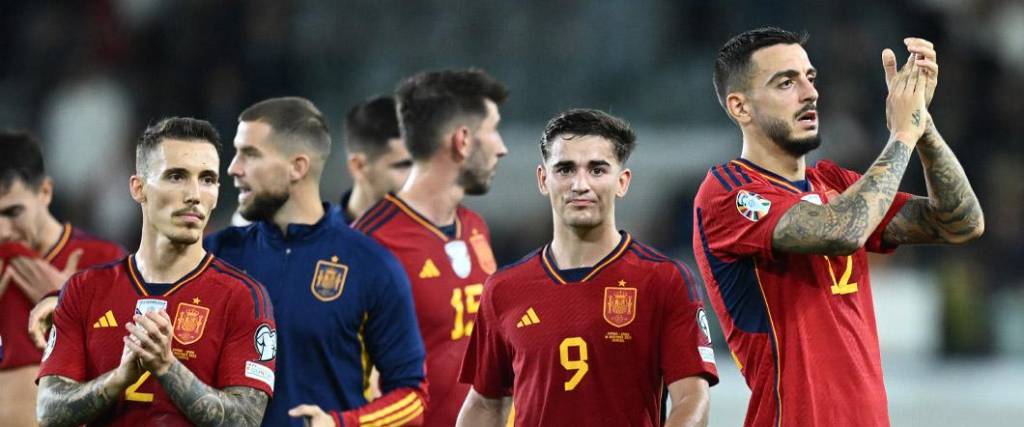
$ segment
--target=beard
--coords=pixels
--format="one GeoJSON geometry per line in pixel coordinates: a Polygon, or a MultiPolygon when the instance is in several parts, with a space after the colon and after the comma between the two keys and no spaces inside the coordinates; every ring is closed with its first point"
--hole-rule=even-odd
{"type": "Polygon", "coordinates": [[[248,205],[239,207],[239,214],[245,219],[252,222],[259,221],[267,221],[271,220],[278,210],[289,200],[290,195],[286,188],[285,190],[279,192],[269,191],[259,194],[255,194],[248,205]]]}
{"type": "Polygon", "coordinates": [[[776,145],[795,157],[801,157],[818,148],[821,144],[820,134],[816,134],[803,138],[792,138],[792,130],[788,123],[774,118],[764,118],[759,121],[765,133],[776,145]]]}
{"type": "Polygon", "coordinates": [[[467,195],[482,195],[488,193],[491,183],[492,171],[487,169],[486,164],[487,162],[482,150],[478,146],[470,152],[467,158],[466,163],[460,172],[458,179],[458,183],[464,190],[467,195]]]}

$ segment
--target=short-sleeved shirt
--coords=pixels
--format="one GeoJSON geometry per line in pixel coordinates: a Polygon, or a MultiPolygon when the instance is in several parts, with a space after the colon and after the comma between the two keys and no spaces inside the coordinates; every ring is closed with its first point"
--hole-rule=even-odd
{"type": "MultiPolygon", "coordinates": [[[[0,296],[0,333],[4,341],[6,355],[0,363],[0,370],[39,364],[43,352],[36,348],[27,332],[28,318],[34,304],[12,280],[0,296]]],[[[64,269],[70,255],[79,249],[83,250],[76,267],[81,269],[118,260],[125,256],[125,252],[120,245],[91,235],[68,224],[64,224],[60,238],[52,247],[40,256],[60,271],[64,269]]],[[[11,257],[0,252],[0,258],[6,266],[11,257]]]]}
{"type": "Polygon", "coordinates": [[[659,426],[663,386],[687,377],[702,376],[713,385],[719,381],[699,286],[685,266],[632,239],[625,231],[615,249],[591,268],[560,270],[556,264],[547,245],[518,262],[497,272],[486,283],[476,327],[462,365],[461,380],[489,399],[513,395],[516,425],[606,425],[659,426]]]}
{"type": "MultiPolygon", "coordinates": [[[[164,304],[173,324],[172,352],[176,358],[202,382],[218,390],[234,386],[251,387],[272,396],[276,350],[276,328],[271,304],[262,285],[227,263],[207,253],[195,269],[174,283],[164,284],[146,283],[139,272],[134,256],[125,257],[122,261],[88,269],[72,276],[60,294],[47,348],[44,352],[39,378],[56,375],[80,382],[90,381],[119,367],[124,346],[122,338],[128,335],[125,324],[132,321],[138,307],[164,304]]],[[[90,425],[136,426],[141,425],[185,426],[191,424],[152,375],[148,371],[126,390],[113,407],[90,425]]]]}
{"type": "Polygon", "coordinates": [[[848,257],[773,252],[772,237],[777,223],[789,208],[799,203],[827,204],[859,179],[860,175],[823,160],[806,169],[806,181],[792,182],[741,158],[710,169],[695,199],[694,252],[712,304],[718,316],[731,351],[752,392],[745,426],[816,425],[842,426],[889,425],[866,252],[888,252],[894,249],[883,242],[882,233],[889,222],[912,195],[898,192],[888,212],[864,246],[848,257]]]}
{"type": "Polygon", "coordinates": [[[352,227],[371,237],[390,250],[402,264],[412,286],[417,319],[426,349],[426,373],[430,403],[424,414],[424,426],[453,426],[470,387],[458,382],[459,366],[470,336],[473,332],[485,279],[496,270],[496,262],[491,249],[489,231],[483,219],[474,212],[462,206],[457,207],[454,224],[447,230],[432,223],[394,194],[389,194],[354,223],[352,227]]]}

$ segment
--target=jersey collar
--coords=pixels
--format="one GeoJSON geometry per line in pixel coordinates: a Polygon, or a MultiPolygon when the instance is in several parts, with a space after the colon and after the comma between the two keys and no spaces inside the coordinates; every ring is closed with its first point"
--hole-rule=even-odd
{"type": "Polygon", "coordinates": [[[739,158],[731,161],[730,163],[738,166],[767,180],[776,186],[793,193],[801,193],[812,190],[810,182],[805,175],[804,181],[791,181],[781,176],[761,167],[746,159],[739,158]]]}
{"type": "Polygon", "coordinates": [[[138,293],[142,296],[159,296],[168,297],[177,290],[199,277],[210,265],[214,259],[213,255],[208,252],[194,269],[175,282],[167,286],[167,284],[152,284],[145,281],[139,272],[135,258],[135,254],[128,256],[125,260],[130,279],[138,293]]]}
{"type": "Polygon", "coordinates": [[[551,250],[550,243],[546,245],[541,251],[541,260],[542,266],[551,279],[559,284],[576,283],[582,283],[592,278],[623,255],[632,242],[632,237],[628,232],[620,231],[621,238],[619,243],[601,260],[591,267],[563,270],[559,268],[550,252],[551,250]],[[579,276],[583,277],[578,280],[572,280],[579,276]]]}
{"type": "Polygon", "coordinates": [[[54,244],[51,248],[48,249],[43,257],[48,262],[52,262],[57,257],[67,244],[72,234],[72,225],[65,223],[59,239],[54,244]]]}
{"type": "Polygon", "coordinates": [[[458,215],[458,209],[457,207],[455,218],[455,230],[454,237],[450,238],[438,226],[434,224],[424,216],[410,206],[403,200],[393,193],[385,194],[385,200],[391,202],[409,217],[435,235],[443,241],[456,240],[461,240],[462,225],[458,215]]]}

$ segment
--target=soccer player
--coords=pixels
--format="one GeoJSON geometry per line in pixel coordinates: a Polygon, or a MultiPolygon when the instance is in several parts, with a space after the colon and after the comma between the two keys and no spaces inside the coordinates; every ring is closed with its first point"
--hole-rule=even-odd
{"type": "Polygon", "coordinates": [[[476,325],[463,364],[460,380],[473,385],[459,416],[459,426],[501,426],[511,400],[515,399],[515,425],[614,425],[659,426],[663,385],[667,385],[673,405],[667,426],[701,426],[707,423],[710,385],[717,383],[717,373],[700,292],[688,268],[634,240],[628,232],[616,230],[615,200],[627,194],[632,174],[624,165],[635,145],[635,135],[626,122],[597,110],[575,109],[560,114],[548,122],[540,146],[544,163],[536,168],[539,191],[550,199],[554,228],[552,242],[492,276],[485,286],[476,325]]]}
{"type": "Polygon", "coordinates": [[[489,230],[480,216],[460,204],[464,196],[484,194],[489,188],[499,159],[507,152],[497,128],[500,118],[498,106],[507,96],[506,87],[481,70],[447,70],[418,74],[401,82],[396,92],[403,137],[413,159],[411,175],[400,193],[388,195],[353,224],[354,228],[371,236],[393,252],[401,262],[412,283],[417,318],[427,353],[427,377],[431,401],[424,418],[425,426],[453,426],[469,387],[458,383],[459,362],[473,329],[484,281],[497,267],[490,245],[489,230]]]}
{"type": "Polygon", "coordinates": [[[38,421],[43,425],[168,425],[258,425],[274,386],[274,323],[271,306],[261,285],[238,270],[204,251],[200,239],[218,196],[219,136],[208,122],[187,118],[168,118],[148,127],[136,146],[136,174],[130,178],[130,196],[141,205],[143,217],[141,242],[138,251],[118,262],[92,268],[72,276],[62,290],[39,376],[38,421]]]}
{"type": "Polygon", "coordinates": [[[303,416],[315,426],[395,426],[420,423],[427,402],[424,390],[424,348],[417,328],[410,287],[400,264],[384,247],[346,226],[340,209],[322,202],[319,185],[332,142],[322,114],[309,100],[293,97],[268,99],[252,105],[241,113],[234,143],[237,152],[228,169],[239,191],[239,212],[253,224],[243,227],[231,227],[206,238],[207,249],[269,284],[269,296],[277,310],[279,346],[276,393],[267,410],[264,426],[303,426],[303,416]],[[365,394],[371,365],[379,369],[381,397],[369,403],[365,394]]]}
{"type": "Polygon", "coordinates": [[[915,37],[904,40],[911,57],[899,72],[893,51],[884,49],[882,59],[889,90],[885,113],[891,135],[875,162],[862,175],[825,160],[807,167],[804,156],[820,145],[815,71],[803,47],[806,37],[776,28],[760,28],[734,36],[718,52],[714,80],[720,103],[743,133],[743,147],[739,158],[711,168],[695,199],[694,251],[712,303],[736,362],[752,391],[745,424],[749,426],[807,425],[828,426],[889,425],[866,252],[892,252],[899,244],[965,243],[983,232],[983,213],[960,164],[937,130],[926,109],[937,83],[936,53],[931,43],[915,37]],[[919,197],[896,191],[915,147],[924,167],[929,196],[919,197]]]}
{"type": "Polygon", "coordinates": [[[344,141],[347,154],[347,166],[349,174],[353,180],[353,187],[342,196],[340,202],[347,224],[360,216],[389,193],[399,190],[408,177],[412,162],[409,152],[401,138],[394,98],[381,96],[370,99],[353,107],[345,116],[345,136],[344,141]]]}
{"type": "Polygon", "coordinates": [[[0,335],[3,341],[4,356],[0,362],[0,419],[5,424],[21,426],[35,424],[36,388],[34,384],[43,351],[35,346],[26,330],[31,306],[47,294],[56,292],[76,270],[117,260],[125,255],[120,245],[93,236],[70,224],[60,224],[49,211],[54,189],[53,182],[46,174],[39,142],[31,133],[5,130],[0,132],[0,243],[0,335]]]}

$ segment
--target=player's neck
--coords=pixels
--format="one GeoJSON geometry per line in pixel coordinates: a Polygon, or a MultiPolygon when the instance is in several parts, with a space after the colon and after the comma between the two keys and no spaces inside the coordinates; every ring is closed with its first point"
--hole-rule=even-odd
{"type": "Polygon", "coordinates": [[[377,202],[383,195],[379,197],[369,189],[357,183],[353,188],[346,205],[343,207],[348,215],[354,218],[358,218],[377,202]]]}
{"type": "Polygon", "coordinates": [[[806,161],[803,155],[796,157],[784,150],[765,136],[753,137],[745,134],[741,158],[750,161],[758,166],[785,178],[791,181],[801,181],[805,179],[806,161]]]}
{"type": "Polygon", "coordinates": [[[465,193],[463,188],[457,184],[458,170],[454,168],[442,167],[434,167],[426,163],[415,163],[413,168],[404,186],[398,195],[405,202],[435,225],[444,226],[454,223],[457,208],[464,197],[465,193]]]}
{"type": "Polygon", "coordinates": [[[150,233],[144,233],[138,250],[135,255],[135,261],[144,280],[149,283],[173,283],[194,269],[202,260],[207,253],[203,248],[201,240],[190,244],[180,244],[172,242],[164,236],[159,235],[154,231],[150,233]]]}
{"type": "Polygon", "coordinates": [[[59,240],[62,236],[64,228],[62,224],[58,221],[46,210],[41,223],[40,229],[37,235],[40,236],[37,242],[34,242],[32,249],[39,254],[43,254],[51,248],[55,247],[59,240]]]}
{"type": "Polygon", "coordinates": [[[604,258],[619,244],[621,237],[615,226],[614,221],[591,228],[577,228],[558,223],[556,219],[551,247],[552,256],[560,269],[591,267],[604,258]]]}
{"type": "Polygon", "coordinates": [[[280,229],[283,235],[287,235],[288,224],[300,224],[309,225],[317,223],[325,214],[317,183],[302,181],[293,187],[288,201],[274,214],[272,222],[280,229]]]}

